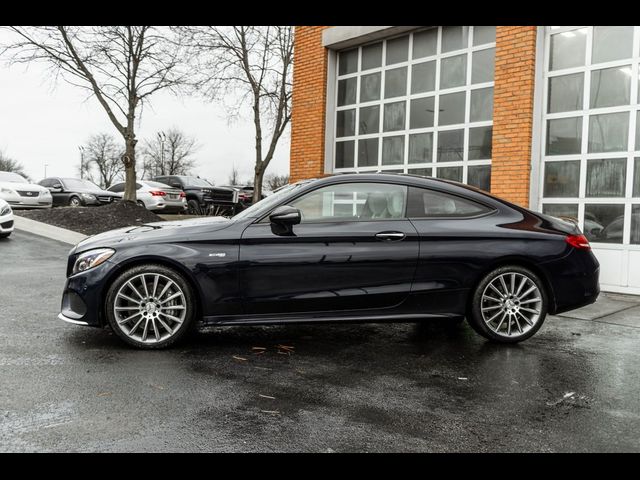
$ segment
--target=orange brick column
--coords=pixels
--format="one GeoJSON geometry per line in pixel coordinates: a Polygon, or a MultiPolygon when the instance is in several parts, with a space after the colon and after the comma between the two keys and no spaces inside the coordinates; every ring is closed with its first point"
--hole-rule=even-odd
{"type": "Polygon", "coordinates": [[[326,104],[327,64],[327,50],[322,45],[322,31],[329,27],[323,26],[297,26],[295,30],[292,111],[290,159],[290,181],[294,182],[303,179],[324,176],[324,169],[325,120],[326,104]]]}
{"type": "Polygon", "coordinates": [[[491,184],[491,193],[523,206],[528,206],[530,185],[531,151],[533,120],[536,39],[537,28],[533,26],[498,26],[496,32],[495,76],[491,184]]]}

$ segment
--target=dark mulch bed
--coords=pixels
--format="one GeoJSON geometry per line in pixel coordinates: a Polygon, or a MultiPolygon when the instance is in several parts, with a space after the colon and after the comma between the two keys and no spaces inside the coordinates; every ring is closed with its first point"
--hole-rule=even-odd
{"type": "Polygon", "coordinates": [[[51,209],[27,211],[23,210],[15,210],[14,213],[30,219],[89,235],[93,235],[113,229],[153,222],[164,221],[161,217],[132,202],[122,201],[108,205],[96,207],[56,207],[51,209]]]}

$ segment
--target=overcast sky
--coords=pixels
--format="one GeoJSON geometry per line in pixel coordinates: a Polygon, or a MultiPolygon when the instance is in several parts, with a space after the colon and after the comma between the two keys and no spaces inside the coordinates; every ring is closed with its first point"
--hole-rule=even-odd
{"type": "MultiPolygon", "coordinates": [[[[106,132],[119,136],[94,96],[86,99],[88,92],[60,81],[55,85],[48,79],[43,64],[17,65],[8,68],[0,62],[0,150],[24,165],[26,173],[36,182],[44,177],[44,165],[48,164],[47,175],[77,176],[80,157],[78,146],[84,143],[91,134],[106,132]]],[[[195,173],[220,185],[225,184],[234,164],[238,167],[242,181],[253,177],[254,153],[254,130],[248,116],[228,125],[223,107],[194,98],[182,98],[160,91],[152,97],[152,105],[145,107],[136,133],[139,140],[152,137],[159,130],[178,127],[188,135],[195,137],[201,146],[194,157],[197,162],[195,173]]],[[[267,173],[289,173],[289,130],[281,139],[267,173]]],[[[0,43],[7,38],[7,32],[0,32],[0,43]]]]}

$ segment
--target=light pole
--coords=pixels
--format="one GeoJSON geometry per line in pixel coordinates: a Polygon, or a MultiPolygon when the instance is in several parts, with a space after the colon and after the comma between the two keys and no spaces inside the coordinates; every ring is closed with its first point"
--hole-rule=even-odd
{"type": "Polygon", "coordinates": [[[44,166],[44,178],[47,178],[47,170],[48,164],[45,163],[44,166]]]}
{"type": "MultiPolygon", "coordinates": [[[[164,145],[166,140],[166,136],[164,132],[162,131],[161,131],[157,133],[161,146],[161,173],[163,174],[167,173],[164,169],[165,164],[164,163],[164,145]]],[[[156,164],[156,176],[158,175],[157,166],[156,164]]]]}
{"type": "Polygon", "coordinates": [[[82,180],[84,176],[84,150],[85,150],[84,146],[79,146],[78,148],[80,152],[81,159],[80,164],[80,176],[82,180]]]}

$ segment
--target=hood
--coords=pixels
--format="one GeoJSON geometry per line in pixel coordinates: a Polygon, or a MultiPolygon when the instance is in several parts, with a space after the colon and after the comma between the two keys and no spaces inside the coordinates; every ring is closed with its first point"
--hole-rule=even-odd
{"type": "Polygon", "coordinates": [[[9,188],[13,190],[28,191],[36,191],[40,192],[49,190],[37,184],[26,183],[10,182],[4,182],[0,181],[0,186],[5,188],[9,188]]]}
{"type": "Polygon", "coordinates": [[[108,247],[116,249],[123,246],[129,246],[141,243],[169,243],[177,241],[188,241],[191,236],[205,232],[210,233],[226,228],[233,223],[230,219],[223,217],[205,217],[200,218],[181,220],[147,223],[137,226],[126,227],[112,230],[91,236],[80,242],[71,250],[70,254],[97,248],[108,247]]]}

